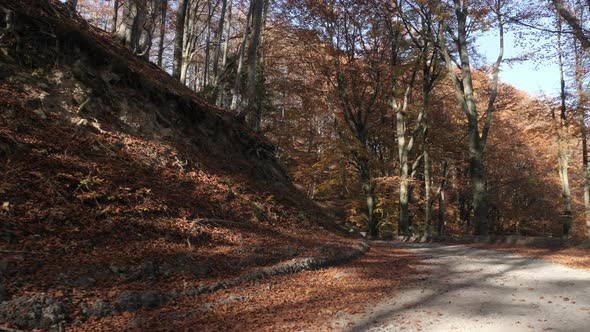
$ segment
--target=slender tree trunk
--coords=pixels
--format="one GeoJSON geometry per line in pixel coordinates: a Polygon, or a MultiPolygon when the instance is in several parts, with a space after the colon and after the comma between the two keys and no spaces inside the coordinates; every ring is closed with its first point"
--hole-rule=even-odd
{"type": "Polygon", "coordinates": [[[443,190],[439,196],[438,213],[438,237],[442,237],[446,236],[446,230],[445,209],[445,193],[443,190]]]}
{"type": "MultiPolygon", "coordinates": [[[[399,149],[401,149],[400,154],[400,173],[399,196],[399,233],[402,235],[409,235],[409,176],[407,154],[405,150],[405,141],[403,137],[398,137],[398,141],[401,141],[399,149]]],[[[398,117],[398,126],[400,126],[400,121],[398,117]]]]}
{"type": "Polygon", "coordinates": [[[586,235],[590,238],[590,171],[588,153],[587,130],[586,121],[586,108],[587,98],[583,88],[584,64],[584,53],[578,42],[574,42],[575,52],[576,71],[575,72],[576,79],[577,99],[579,122],[581,135],[582,151],[583,177],[584,177],[584,199],[585,213],[584,213],[586,228],[586,235]]]}
{"type": "Polygon", "coordinates": [[[257,132],[261,131],[262,127],[263,96],[261,95],[264,91],[260,91],[255,87],[259,84],[263,87],[265,75],[265,62],[264,53],[260,46],[263,45],[264,37],[264,31],[266,27],[266,18],[269,2],[269,0],[264,0],[262,16],[262,22],[260,30],[259,45],[257,48],[260,49],[255,55],[259,60],[254,72],[259,71],[258,78],[254,77],[254,91],[249,91],[254,93],[252,102],[249,108],[250,109],[251,127],[257,132]]]}
{"type": "MultiPolygon", "coordinates": [[[[258,58],[258,49],[261,35],[262,25],[262,18],[264,10],[264,0],[251,0],[253,4],[252,25],[252,32],[248,50],[247,79],[247,95],[248,103],[246,112],[251,113],[256,108],[256,91],[257,84],[256,77],[258,58]]],[[[245,112],[241,112],[238,116],[245,116],[245,112]]]]}
{"type": "Polygon", "coordinates": [[[184,41],[183,43],[184,33],[185,21],[188,3],[189,0],[178,0],[178,4],[176,16],[176,23],[174,47],[173,71],[172,76],[177,79],[181,81],[181,76],[183,65],[185,65],[183,59],[183,49],[184,41]]]}
{"type": "Polygon", "coordinates": [[[377,227],[375,218],[374,214],[375,204],[374,187],[372,182],[370,168],[368,160],[362,160],[360,167],[360,173],[363,195],[364,193],[367,211],[368,225],[368,233],[369,237],[373,237],[377,236],[377,227]]]}
{"type": "Polygon", "coordinates": [[[588,237],[590,237],[590,170],[588,153],[587,134],[587,128],[585,122],[585,113],[586,112],[582,113],[581,124],[582,148],[583,158],[584,192],[585,220],[586,226],[586,232],[588,237]]]}
{"type": "Polygon", "coordinates": [[[432,183],[431,177],[430,148],[429,126],[428,117],[428,109],[430,105],[430,95],[432,87],[432,82],[430,72],[430,65],[425,61],[423,65],[423,88],[422,94],[423,132],[422,130],[423,139],[424,176],[425,203],[425,214],[426,232],[428,237],[433,236],[432,217],[431,185],[432,183]]]}
{"type": "Polygon", "coordinates": [[[558,170],[562,188],[563,216],[563,231],[562,235],[565,239],[570,237],[570,232],[573,220],[571,206],[571,191],[569,183],[569,176],[568,172],[569,164],[569,128],[566,111],[566,95],[564,74],[563,53],[562,41],[561,39],[562,35],[561,31],[562,27],[561,17],[558,20],[558,59],[560,74],[560,78],[561,92],[560,96],[561,102],[559,119],[553,111],[553,118],[556,123],[557,136],[558,142],[558,170]]]}
{"type": "Polygon", "coordinates": [[[240,46],[238,58],[238,62],[234,87],[232,94],[232,102],[230,108],[233,112],[234,111],[238,110],[238,98],[241,82],[241,76],[243,64],[244,55],[245,51],[245,46],[247,42],[250,29],[250,19],[253,13],[253,9],[254,1],[252,1],[250,5],[249,10],[247,15],[246,24],[244,28],[244,33],[242,42],[240,46]]]}
{"type": "MultiPolygon", "coordinates": [[[[231,30],[232,14],[232,6],[233,0],[229,0],[228,9],[228,18],[226,22],[226,26],[225,28],[226,32],[226,36],[224,45],[223,50],[222,63],[221,67],[223,68],[222,72],[215,75],[216,79],[216,85],[218,85],[221,79],[221,75],[225,72],[227,63],[228,52],[229,48],[229,43],[231,30]]],[[[218,91],[216,104],[219,106],[223,106],[223,103],[225,91],[225,83],[216,90],[218,91]]]]}
{"type": "Polygon", "coordinates": [[[203,79],[202,86],[204,87],[209,84],[209,76],[210,56],[210,52],[211,30],[211,25],[212,21],[213,11],[212,1],[208,0],[207,7],[208,5],[208,19],[206,31],[205,50],[205,61],[203,71],[203,79]]]}
{"type": "Polygon", "coordinates": [[[439,200],[438,213],[438,237],[444,237],[446,229],[445,210],[445,192],[447,184],[447,179],[449,171],[448,162],[445,160],[443,163],[443,177],[437,191],[437,195],[439,200]]]}
{"type": "Polygon", "coordinates": [[[427,119],[425,117],[424,122],[424,141],[423,146],[424,170],[424,174],[425,206],[425,221],[427,229],[426,230],[427,236],[430,237],[433,235],[432,214],[431,187],[432,183],[431,174],[431,167],[429,149],[430,151],[430,145],[428,131],[429,127],[427,119]]]}
{"type": "Polygon", "coordinates": [[[111,32],[114,33],[116,33],[118,26],[117,28],[118,20],[118,12],[120,5],[120,4],[119,0],[114,0],[113,2],[113,6],[112,25],[111,32]]]}
{"type": "Polygon", "coordinates": [[[164,43],[165,41],[166,27],[167,9],[168,5],[167,0],[161,0],[160,25],[159,43],[158,48],[157,65],[161,68],[163,67],[163,63],[164,43]]]}
{"type": "MultiPolygon", "coordinates": [[[[227,4],[228,0],[222,0],[222,4],[219,22],[218,23],[216,43],[215,42],[216,47],[215,54],[213,62],[213,80],[212,85],[217,88],[218,83],[219,65],[219,61],[221,56],[221,52],[222,46],[221,47],[224,25],[226,12],[227,8],[227,4]]],[[[229,34],[227,34],[225,39],[229,39],[229,34]]]]}
{"type": "MultiPolygon", "coordinates": [[[[190,63],[189,63],[188,59],[192,58],[191,57],[190,55],[188,56],[183,56],[183,59],[180,71],[180,82],[183,82],[181,83],[186,84],[187,79],[188,75],[188,71],[190,63]]],[[[196,86],[192,89],[196,91],[196,86]]],[[[196,74],[195,76],[195,81],[196,79],[196,74]]],[[[196,69],[195,67],[195,71],[196,73],[196,69]]]]}

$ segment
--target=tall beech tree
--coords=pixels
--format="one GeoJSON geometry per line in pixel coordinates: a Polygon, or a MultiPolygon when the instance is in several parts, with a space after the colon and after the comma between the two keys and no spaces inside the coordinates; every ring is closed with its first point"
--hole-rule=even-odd
{"type": "Polygon", "coordinates": [[[442,9],[440,16],[439,43],[460,107],[468,120],[469,172],[471,181],[472,201],[476,235],[487,235],[489,231],[488,216],[488,198],[486,184],[486,172],[484,162],[484,153],[492,121],[494,109],[494,103],[497,96],[498,80],[499,73],[504,53],[504,41],[503,0],[494,0],[493,8],[486,8],[487,2],[482,3],[478,2],[474,3],[467,0],[454,0],[450,3],[444,3],[438,8],[442,9]],[[495,16],[499,37],[499,54],[491,70],[492,84],[490,94],[484,114],[483,127],[480,129],[480,114],[478,110],[471,64],[470,47],[468,36],[470,25],[476,14],[484,15],[488,10],[495,16]]]}

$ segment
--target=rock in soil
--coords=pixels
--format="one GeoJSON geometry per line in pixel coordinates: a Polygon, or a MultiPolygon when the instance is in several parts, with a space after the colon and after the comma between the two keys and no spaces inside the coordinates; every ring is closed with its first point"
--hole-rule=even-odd
{"type": "Polygon", "coordinates": [[[0,304],[0,321],[14,324],[20,328],[41,329],[48,329],[57,324],[67,319],[67,315],[64,304],[60,300],[43,293],[28,294],[0,304]]]}

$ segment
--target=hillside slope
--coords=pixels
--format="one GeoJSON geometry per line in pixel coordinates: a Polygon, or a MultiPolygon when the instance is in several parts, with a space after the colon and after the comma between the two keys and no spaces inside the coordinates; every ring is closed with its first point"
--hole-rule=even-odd
{"type": "Polygon", "coordinates": [[[0,303],[0,322],[19,328],[57,328],[60,323],[81,325],[123,312],[155,307],[177,294],[197,293],[209,285],[296,258],[315,256],[326,257],[349,251],[359,242],[332,230],[327,216],[293,186],[274,157],[273,146],[233,120],[232,115],[205,102],[154,65],[138,59],[112,39],[110,34],[90,26],[55,0],[0,0],[0,173],[0,303]]]}

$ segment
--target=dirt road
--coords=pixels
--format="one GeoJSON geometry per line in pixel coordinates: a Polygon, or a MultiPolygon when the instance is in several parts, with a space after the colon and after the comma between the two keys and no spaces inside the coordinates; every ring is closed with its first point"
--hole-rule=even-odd
{"type": "Polygon", "coordinates": [[[432,272],[430,277],[411,286],[374,306],[368,308],[368,313],[361,318],[357,316],[350,325],[351,317],[342,318],[341,331],[548,331],[590,331],[590,272],[572,269],[558,264],[503,252],[437,244],[396,244],[391,245],[400,246],[422,257],[424,266],[432,272]]]}

